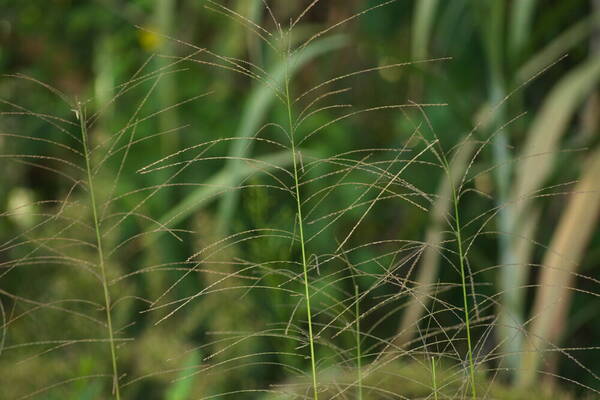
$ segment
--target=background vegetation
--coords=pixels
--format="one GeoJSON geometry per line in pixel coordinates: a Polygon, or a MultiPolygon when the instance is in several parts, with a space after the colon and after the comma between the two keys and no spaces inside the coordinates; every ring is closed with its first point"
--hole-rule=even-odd
{"type": "Polygon", "coordinates": [[[319,398],[468,398],[476,389],[478,398],[594,398],[600,394],[599,324],[600,202],[599,92],[600,66],[600,3],[592,0],[433,0],[397,1],[359,0],[286,1],[133,0],[0,0],[0,167],[0,397],[60,399],[171,399],[225,398],[254,399],[313,398],[312,379],[318,380],[319,398]],[[306,294],[311,298],[313,322],[307,322],[306,294]]]}

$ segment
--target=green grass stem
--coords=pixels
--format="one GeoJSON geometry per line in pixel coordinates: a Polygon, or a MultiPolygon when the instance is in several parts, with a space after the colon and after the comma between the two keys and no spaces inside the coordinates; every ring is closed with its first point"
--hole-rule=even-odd
{"type": "Polygon", "coordinates": [[[292,109],[290,92],[289,87],[289,76],[288,71],[286,68],[285,89],[285,94],[290,132],[291,149],[293,160],[293,169],[297,214],[301,249],[303,272],[307,319],[309,334],[310,357],[311,363],[312,380],[314,399],[318,400],[318,391],[317,382],[316,363],[314,345],[314,340],[312,322],[312,315],[309,288],[308,268],[303,227],[303,222],[301,200],[299,188],[298,167],[298,162],[296,153],[294,133],[295,129],[292,114],[292,109]]]}
{"type": "Polygon", "coordinates": [[[355,294],[355,308],[356,330],[356,335],[357,357],[357,368],[358,392],[358,399],[361,400],[363,399],[362,376],[362,356],[361,351],[360,328],[360,317],[359,296],[359,292],[358,285],[354,284],[355,294]]]}
{"type": "Polygon", "coordinates": [[[432,382],[433,386],[434,400],[438,400],[437,377],[436,379],[436,369],[435,358],[433,357],[431,358],[432,368],[432,382]]]}
{"type": "Polygon", "coordinates": [[[118,371],[115,345],[112,325],[111,308],[111,304],[103,250],[97,208],[92,172],[87,135],[87,130],[85,114],[85,108],[80,104],[78,104],[78,118],[80,122],[80,126],[84,153],[85,157],[88,185],[88,189],[93,216],[93,218],[98,256],[98,261],[101,273],[102,282],[105,305],[108,334],[109,334],[109,343],[111,354],[113,377],[113,392],[117,400],[120,400],[120,392],[118,379],[118,371]]]}
{"type": "Polygon", "coordinates": [[[470,320],[469,311],[467,290],[465,269],[464,260],[464,252],[462,242],[462,237],[458,207],[458,199],[455,186],[453,188],[452,193],[453,199],[456,228],[455,232],[458,246],[462,293],[463,297],[463,303],[465,323],[467,339],[469,368],[470,374],[472,398],[475,399],[477,398],[476,394],[474,364],[472,350],[472,343],[470,331],[470,320]]]}

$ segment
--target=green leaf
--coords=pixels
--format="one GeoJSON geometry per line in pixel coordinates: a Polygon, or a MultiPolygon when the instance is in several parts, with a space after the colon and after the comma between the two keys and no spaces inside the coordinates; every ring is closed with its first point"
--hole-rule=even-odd
{"type": "Polygon", "coordinates": [[[422,0],[417,2],[416,1],[414,12],[414,21],[412,29],[412,55],[415,60],[423,59],[426,58],[429,52],[429,43],[434,24],[436,11],[439,5],[439,0],[422,0]]]}
{"type": "Polygon", "coordinates": [[[521,82],[525,81],[533,76],[558,59],[568,51],[590,36],[597,27],[600,22],[600,13],[595,13],[579,21],[553,40],[541,50],[532,56],[525,64],[521,66],[517,72],[517,80],[521,82]]]}
{"type": "Polygon", "coordinates": [[[535,9],[536,8],[537,0],[519,0],[511,2],[511,8],[509,30],[509,49],[512,56],[515,57],[522,51],[530,37],[532,24],[532,20],[535,9]]]}
{"type": "Polygon", "coordinates": [[[521,160],[518,164],[519,172],[513,190],[514,199],[518,200],[517,207],[522,211],[516,214],[521,215],[529,202],[523,201],[524,196],[530,195],[542,187],[548,176],[552,171],[559,142],[566,131],[568,124],[581,103],[597,86],[600,76],[600,58],[593,58],[574,69],[558,82],[546,99],[541,109],[536,116],[527,135],[527,140],[521,154],[521,160]]]}
{"type": "Polygon", "coordinates": [[[200,358],[198,352],[192,352],[188,357],[185,364],[185,369],[179,374],[179,378],[167,389],[165,400],[185,400],[191,398],[192,390],[195,376],[191,377],[187,377],[195,370],[192,369],[199,364],[200,358]]]}

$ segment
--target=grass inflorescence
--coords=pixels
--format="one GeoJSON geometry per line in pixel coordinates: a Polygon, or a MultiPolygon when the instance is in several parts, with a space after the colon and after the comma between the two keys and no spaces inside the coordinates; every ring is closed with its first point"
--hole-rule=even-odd
{"type": "MultiPolygon", "coordinates": [[[[263,0],[237,4],[209,0],[202,9],[229,27],[233,39],[210,48],[172,34],[176,2],[166,1],[156,10],[157,31],[141,23],[132,29],[156,52],[119,85],[95,84],[105,91],[84,102],[33,77],[15,73],[2,78],[21,90],[27,88],[46,101],[39,109],[11,98],[0,99],[2,161],[34,180],[34,186],[11,181],[0,228],[11,231],[0,242],[0,365],[0,373],[13,383],[0,389],[2,398],[226,399],[487,399],[567,398],[598,393],[598,374],[576,355],[598,348],[560,345],[569,301],[574,294],[597,298],[599,281],[577,270],[592,239],[600,202],[597,190],[598,150],[560,152],[559,140],[591,83],[600,79],[600,63],[591,57],[564,77],[545,102],[520,146],[510,147],[512,131],[526,131],[527,114],[513,106],[525,103],[523,91],[564,59],[542,65],[526,63],[511,89],[495,38],[502,37],[503,5],[472,5],[474,14],[490,12],[494,26],[479,28],[490,69],[489,101],[463,131],[442,124],[453,105],[425,91],[455,59],[429,56],[436,14],[445,9],[447,22],[460,10],[423,0],[414,6],[412,60],[386,59],[376,66],[344,61],[366,51],[349,32],[354,23],[399,8],[398,0],[371,2],[359,11],[345,5],[333,23],[311,24],[328,5],[318,0],[284,6],[263,0]],[[219,105],[227,88],[243,96],[238,109],[227,109],[218,130],[200,120],[185,121],[186,110],[219,105]],[[535,229],[541,217],[534,207],[544,200],[556,209],[559,199],[567,204],[554,233],[541,235],[535,229]],[[570,172],[571,181],[548,183],[553,162],[562,157],[585,157],[587,168],[570,172]],[[402,73],[411,77],[408,93],[378,96],[381,87],[389,89],[402,73]],[[564,361],[579,368],[581,380],[562,375],[557,364],[564,361]],[[177,91],[178,77],[198,77],[198,85],[177,91]],[[551,379],[566,386],[549,393],[535,383],[551,379]],[[554,293],[567,303],[555,305],[554,293]],[[523,300],[530,292],[532,305],[523,300]]],[[[511,62],[517,63],[532,5],[513,8],[521,27],[510,34],[511,62]]],[[[598,129],[588,117],[587,131],[598,129]]],[[[103,79],[112,74],[99,67],[103,79]]],[[[552,48],[540,55],[547,61],[552,48]]]]}

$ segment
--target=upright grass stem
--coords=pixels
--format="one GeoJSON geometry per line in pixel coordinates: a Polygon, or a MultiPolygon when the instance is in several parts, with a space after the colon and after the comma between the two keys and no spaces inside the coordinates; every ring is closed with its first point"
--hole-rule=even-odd
{"type": "MultiPolygon", "coordinates": [[[[467,339],[468,353],[468,357],[470,374],[472,398],[477,399],[476,393],[475,380],[474,365],[472,351],[472,344],[470,330],[470,321],[468,301],[466,279],[464,260],[464,252],[462,242],[462,237],[459,213],[458,208],[458,199],[455,187],[453,185],[452,195],[454,206],[454,212],[456,228],[455,232],[458,246],[460,271],[461,275],[461,283],[463,298],[464,315],[467,339]]],[[[449,177],[450,180],[449,170],[447,169],[449,177]]],[[[446,163],[447,168],[449,168],[448,164],[446,163]]]]}
{"type": "Polygon", "coordinates": [[[358,285],[354,284],[355,294],[355,303],[356,335],[357,357],[357,366],[358,394],[358,400],[363,400],[362,375],[362,361],[360,333],[360,317],[359,296],[359,292],[358,285]]]}
{"type": "Polygon", "coordinates": [[[118,378],[118,372],[114,339],[112,324],[111,309],[111,303],[106,273],[106,269],[99,224],[99,219],[97,209],[97,205],[94,188],[87,135],[87,130],[85,112],[84,108],[79,102],[78,107],[78,118],[80,122],[80,127],[85,158],[88,184],[88,189],[93,216],[94,227],[95,231],[98,256],[98,261],[101,273],[102,282],[105,305],[108,332],[109,336],[109,342],[111,354],[113,375],[113,391],[117,400],[120,400],[120,392],[118,378]]]}
{"type": "MultiPolygon", "coordinates": [[[[467,354],[469,365],[470,384],[472,399],[477,399],[475,377],[475,368],[473,358],[472,344],[470,324],[470,317],[468,299],[465,268],[465,253],[463,247],[463,242],[459,210],[458,207],[459,200],[450,164],[443,152],[444,151],[440,151],[439,159],[443,166],[447,177],[447,181],[451,184],[451,190],[453,207],[455,224],[454,230],[457,243],[460,269],[464,316],[467,339],[467,354]]],[[[435,365],[433,372],[435,375],[435,365]]]]}
{"type": "Polygon", "coordinates": [[[303,227],[303,222],[301,202],[299,187],[298,169],[294,135],[295,131],[292,112],[291,98],[289,88],[289,64],[286,68],[285,85],[285,93],[288,116],[289,124],[289,131],[293,161],[294,178],[297,212],[300,240],[304,282],[307,319],[309,334],[310,357],[311,363],[312,380],[314,399],[318,400],[317,378],[316,369],[316,363],[314,347],[314,341],[312,325],[312,315],[309,289],[308,270],[303,227]]]}
{"type": "Polygon", "coordinates": [[[438,393],[437,384],[436,369],[435,358],[433,357],[431,358],[432,368],[432,382],[433,388],[434,400],[438,400],[438,393]]]}

